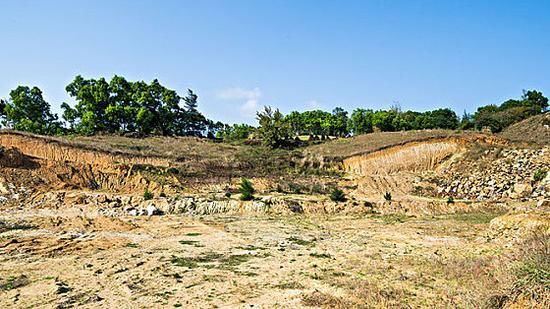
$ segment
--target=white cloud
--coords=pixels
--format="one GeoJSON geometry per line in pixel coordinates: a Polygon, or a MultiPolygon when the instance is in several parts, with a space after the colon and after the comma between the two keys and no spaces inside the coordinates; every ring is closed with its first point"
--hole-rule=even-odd
{"type": "Polygon", "coordinates": [[[259,100],[263,94],[259,88],[245,89],[237,87],[225,89],[218,93],[217,97],[224,100],[240,101],[244,100],[239,109],[244,113],[250,115],[254,115],[259,107],[259,100]]]}
{"type": "Polygon", "coordinates": [[[311,101],[306,102],[306,105],[308,109],[313,109],[311,110],[319,109],[321,105],[320,104],[318,101],[314,100],[309,100],[311,101]]]}

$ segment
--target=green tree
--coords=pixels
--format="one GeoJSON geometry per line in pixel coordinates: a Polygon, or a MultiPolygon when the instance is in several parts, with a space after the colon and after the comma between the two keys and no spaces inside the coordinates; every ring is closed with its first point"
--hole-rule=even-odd
{"type": "Polygon", "coordinates": [[[371,133],[373,130],[372,117],[373,119],[373,111],[359,108],[353,111],[349,120],[349,127],[352,132],[356,135],[368,133],[371,133]]]}
{"type": "Polygon", "coordinates": [[[333,117],[332,118],[333,122],[331,130],[333,134],[334,135],[342,137],[347,135],[349,134],[348,123],[348,112],[343,109],[340,107],[336,107],[332,112],[333,117]]]}
{"type": "Polygon", "coordinates": [[[188,94],[183,99],[185,103],[185,107],[181,115],[182,135],[193,136],[202,136],[202,132],[204,132],[207,125],[207,121],[205,117],[197,110],[198,104],[198,96],[190,89],[188,89],[188,94]]]}
{"type": "Polygon", "coordinates": [[[241,178],[241,182],[239,187],[239,191],[241,194],[240,199],[244,201],[252,200],[254,197],[255,190],[250,180],[246,178],[241,178]]]}
{"type": "Polygon", "coordinates": [[[40,134],[58,134],[62,131],[57,115],[51,113],[50,108],[50,104],[44,100],[41,90],[36,87],[30,88],[26,86],[19,86],[10,92],[10,101],[4,102],[5,106],[3,108],[7,124],[14,129],[24,131],[40,134]]]}
{"type": "Polygon", "coordinates": [[[283,146],[285,141],[289,138],[290,127],[289,127],[288,123],[284,121],[284,116],[277,108],[274,112],[271,107],[265,106],[263,111],[257,113],[257,118],[259,123],[259,127],[258,132],[260,137],[265,145],[273,148],[277,148],[283,146]]]}

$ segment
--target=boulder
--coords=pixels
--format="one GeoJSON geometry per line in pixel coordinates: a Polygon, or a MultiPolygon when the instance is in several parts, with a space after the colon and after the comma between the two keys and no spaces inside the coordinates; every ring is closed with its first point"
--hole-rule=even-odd
{"type": "Polygon", "coordinates": [[[150,205],[146,207],[146,212],[148,216],[159,215],[161,214],[161,212],[157,207],[153,205],[150,205]]]}
{"type": "Polygon", "coordinates": [[[533,188],[530,183],[516,183],[514,186],[514,193],[519,197],[523,197],[528,196],[532,193],[533,189],[533,188]]]}

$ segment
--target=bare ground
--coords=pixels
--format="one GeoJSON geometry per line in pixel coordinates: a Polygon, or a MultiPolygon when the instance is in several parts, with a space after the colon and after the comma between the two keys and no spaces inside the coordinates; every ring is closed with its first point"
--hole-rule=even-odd
{"type": "Polygon", "coordinates": [[[498,292],[485,285],[497,280],[489,273],[502,266],[495,262],[508,250],[503,243],[488,236],[488,223],[494,214],[453,215],[425,218],[415,218],[403,216],[341,216],[337,217],[307,216],[211,216],[200,218],[181,216],[102,218],[90,218],[76,209],[29,211],[12,209],[3,211],[0,221],[9,223],[0,236],[0,307],[36,307],[123,308],[184,307],[204,308],[225,307],[276,307],[291,308],[312,306],[317,307],[476,307],[498,292]]]}

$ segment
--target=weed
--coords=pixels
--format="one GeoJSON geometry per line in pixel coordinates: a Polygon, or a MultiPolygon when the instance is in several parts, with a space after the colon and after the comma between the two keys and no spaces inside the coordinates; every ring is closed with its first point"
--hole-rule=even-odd
{"type": "Polygon", "coordinates": [[[199,241],[189,240],[180,240],[179,243],[183,245],[197,245],[195,244],[199,243],[199,241]]]}
{"type": "Polygon", "coordinates": [[[330,260],[331,256],[332,255],[325,253],[319,253],[314,252],[310,253],[311,258],[312,257],[321,258],[329,258],[330,260]]]}
{"type": "Polygon", "coordinates": [[[150,192],[147,188],[144,190],[143,197],[145,200],[149,200],[153,199],[154,195],[152,192],[150,192]]]}
{"type": "Polygon", "coordinates": [[[202,234],[200,233],[195,232],[191,232],[184,235],[186,236],[190,236],[192,237],[199,236],[202,234]]]}
{"type": "Polygon", "coordinates": [[[392,199],[392,194],[390,192],[386,192],[383,197],[385,197],[383,198],[387,201],[391,201],[392,199]]]}
{"type": "Polygon", "coordinates": [[[448,197],[447,202],[447,204],[454,204],[454,198],[452,197],[448,197]]]}
{"type": "Polygon", "coordinates": [[[535,182],[539,182],[545,179],[547,175],[548,171],[545,169],[540,169],[536,171],[533,177],[533,179],[535,182]]]}
{"type": "Polygon", "coordinates": [[[334,188],[331,192],[329,197],[330,197],[331,200],[335,202],[343,202],[346,200],[345,193],[341,190],[337,188],[334,188]]]}
{"type": "Polygon", "coordinates": [[[131,248],[139,248],[139,245],[135,243],[128,243],[127,245],[126,243],[126,247],[131,248]]]}
{"type": "Polygon", "coordinates": [[[293,236],[293,237],[288,238],[288,241],[292,242],[298,245],[305,246],[313,246],[315,243],[316,239],[314,239],[310,241],[301,239],[293,236]]]}

